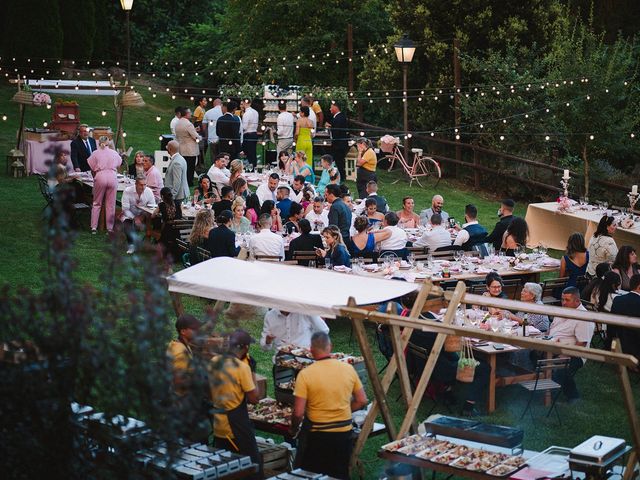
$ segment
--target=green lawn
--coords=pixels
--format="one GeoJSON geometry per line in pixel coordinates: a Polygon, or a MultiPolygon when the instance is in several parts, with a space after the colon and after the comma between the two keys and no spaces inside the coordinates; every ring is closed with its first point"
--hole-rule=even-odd
{"type": "MultiPolygon", "coordinates": [[[[630,430],[624,413],[618,383],[612,367],[590,362],[576,375],[583,400],[575,406],[559,405],[564,422],[559,429],[555,418],[545,419],[539,407],[535,422],[528,417],[519,421],[526,397],[523,389],[516,386],[499,389],[497,396],[498,411],[484,420],[492,423],[521,426],[525,431],[525,448],[542,449],[549,445],[573,446],[594,434],[599,434],[630,438],[630,430]]],[[[0,173],[0,250],[5,255],[0,267],[0,279],[14,288],[21,286],[36,289],[42,286],[43,252],[42,208],[44,203],[34,178],[13,179],[0,173]]],[[[445,211],[461,220],[465,204],[472,202],[478,206],[481,222],[491,229],[496,220],[497,199],[486,193],[472,191],[454,182],[441,181],[436,191],[431,187],[409,187],[406,181],[390,183],[400,177],[398,173],[389,174],[382,172],[380,176],[381,192],[395,209],[400,207],[401,198],[406,195],[414,195],[417,210],[428,207],[432,194],[439,193],[445,197],[445,211]]],[[[151,151],[158,147],[158,136],[167,130],[175,102],[163,97],[153,99],[145,97],[147,108],[127,110],[125,118],[127,141],[133,148],[151,151]],[[163,118],[159,125],[155,119],[157,114],[163,118]]],[[[79,233],[72,251],[76,262],[75,275],[82,282],[96,284],[107,260],[107,237],[103,235],[91,236],[87,228],[79,233]]],[[[0,87],[0,113],[8,115],[8,120],[0,123],[0,144],[5,152],[11,149],[17,126],[17,105],[8,101],[14,90],[9,87],[0,87]]],[[[95,125],[115,124],[110,101],[105,99],[80,98],[82,121],[95,125]],[[102,108],[109,111],[106,117],[101,117],[102,108]]],[[[350,325],[343,320],[330,320],[329,324],[336,351],[358,352],[355,342],[350,342],[350,325]]],[[[376,458],[376,450],[387,438],[379,437],[369,441],[362,457],[366,466],[367,478],[376,478],[383,464],[376,458]]],[[[394,417],[399,425],[405,411],[396,382],[392,387],[389,398],[394,417]]],[[[40,126],[45,121],[50,121],[50,111],[40,108],[29,108],[26,119],[26,126],[40,126]]],[[[259,372],[269,377],[271,370],[271,355],[254,347],[253,353],[259,363],[259,372]]],[[[262,324],[260,314],[241,320],[242,326],[258,337],[262,324]]],[[[205,301],[197,299],[185,299],[185,305],[188,311],[197,315],[202,315],[205,301]]],[[[173,318],[166,318],[167,329],[158,335],[158,341],[167,342],[171,336],[173,318]]],[[[422,421],[432,404],[425,399],[417,418],[422,421]]],[[[516,212],[524,216],[525,206],[519,203],[516,212]]],[[[634,379],[634,390],[637,397],[640,392],[638,382],[634,379]]],[[[436,412],[446,413],[446,409],[436,408],[436,412]]],[[[378,356],[379,366],[383,365],[382,358],[378,356]]],[[[145,412],[137,412],[143,418],[145,412]]]]}

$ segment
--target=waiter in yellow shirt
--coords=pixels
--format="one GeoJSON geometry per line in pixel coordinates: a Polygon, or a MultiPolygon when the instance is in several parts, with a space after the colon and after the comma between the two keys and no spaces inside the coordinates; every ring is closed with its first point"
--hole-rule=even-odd
{"type": "Polygon", "coordinates": [[[209,364],[209,377],[214,413],[214,443],[215,447],[224,449],[250,456],[253,462],[260,466],[259,471],[255,478],[262,478],[262,464],[255,437],[255,431],[248,415],[247,402],[255,404],[259,401],[254,374],[246,360],[250,344],[255,342],[246,331],[236,330],[228,338],[228,350],[227,354],[215,356],[209,364]]]}
{"type": "Polygon", "coordinates": [[[331,358],[332,345],[328,333],[316,332],[312,335],[310,349],[315,362],[298,374],[294,392],[295,397],[292,418],[291,434],[294,435],[300,429],[296,466],[312,472],[325,474],[338,479],[349,479],[349,463],[353,445],[352,436],[352,412],[367,405],[367,397],[359,378],[352,365],[331,358]]]}
{"type": "Polygon", "coordinates": [[[360,199],[365,199],[367,195],[366,187],[369,181],[377,181],[376,168],[377,170],[377,156],[370,141],[367,138],[361,137],[356,140],[356,144],[358,152],[358,156],[356,161],[357,171],[356,183],[357,185],[358,195],[360,199]]]}

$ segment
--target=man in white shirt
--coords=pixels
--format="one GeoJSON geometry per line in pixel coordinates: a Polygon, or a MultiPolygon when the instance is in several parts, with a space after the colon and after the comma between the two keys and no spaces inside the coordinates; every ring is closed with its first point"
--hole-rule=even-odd
{"type": "MultiPolygon", "coordinates": [[[[595,327],[595,323],[591,322],[559,317],[555,317],[550,327],[549,334],[555,342],[589,348],[595,327]]],[[[574,378],[578,369],[582,368],[587,359],[575,357],[571,357],[568,369],[554,372],[553,379],[562,386],[562,390],[567,398],[568,403],[574,403],[578,401],[580,397],[574,378]]],[[[567,308],[571,308],[586,311],[581,302],[580,295],[580,291],[575,287],[568,287],[563,290],[561,298],[562,307],[567,308]]]]}
{"type": "Polygon", "coordinates": [[[143,162],[143,168],[147,183],[147,187],[152,191],[155,199],[157,203],[161,201],[160,195],[160,191],[164,186],[164,184],[161,172],[155,167],[154,163],[155,159],[151,156],[145,155],[143,162]]]}
{"type": "Polygon", "coordinates": [[[293,178],[289,194],[289,199],[293,202],[302,203],[304,195],[305,178],[301,175],[298,175],[293,178]]]}
{"type": "Polygon", "coordinates": [[[217,98],[213,100],[213,106],[211,109],[207,110],[203,118],[203,127],[206,126],[207,137],[212,161],[214,160],[219,151],[219,139],[216,133],[216,121],[222,116],[221,99],[217,98]]]}
{"type": "Polygon", "coordinates": [[[252,235],[249,240],[249,251],[254,257],[257,255],[278,256],[282,259],[284,259],[284,240],[281,235],[271,232],[272,220],[270,214],[263,214],[259,217],[258,224],[260,230],[259,233],[252,235]]]}
{"type": "Polygon", "coordinates": [[[218,155],[213,161],[212,165],[208,171],[207,174],[212,182],[216,185],[219,191],[223,186],[228,186],[229,184],[230,175],[227,175],[223,168],[225,163],[225,158],[218,155]]]}
{"type": "Polygon", "coordinates": [[[432,204],[431,208],[423,210],[420,214],[421,225],[426,225],[429,221],[432,215],[436,213],[440,214],[442,218],[442,222],[447,223],[449,218],[448,213],[442,209],[444,202],[444,198],[440,195],[434,195],[432,199],[432,204]]]}
{"type": "MultiPolygon", "coordinates": [[[[312,108],[312,103],[309,97],[305,96],[301,99],[300,106],[305,106],[309,107],[309,118],[312,123],[312,124],[314,131],[312,134],[317,130],[317,118],[316,114],[312,108]]],[[[297,118],[300,118],[298,113],[297,118]]]]}
{"type": "Polygon", "coordinates": [[[357,215],[360,215],[364,213],[366,200],[370,198],[376,200],[376,208],[379,213],[386,214],[389,210],[388,204],[386,198],[382,196],[377,193],[378,186],[376,181],[371,180],[367,183],[366,188],[367,197],[363,198],[359,205],[355,207],[354,213],[357,215]]]}
{"type": "Polygon", "coordinates": [[[276,158],[278,158],[281,151],[286,150],[290,150],[292,146],[294,138],[294,116],[289,112],[287,112],[287,106],[286,101],[280,101],[278,105],[280,113],[277,118],[277,132],[278,138],[276,158]]]}
{"type": "Polygon", "coordinates": [[[450,232],[442,225],[442,218],[440,214],[434,213],[430,218],[431,230],[427,230],[418,240],[413,243],[414,246],[419,247],[428,247],[430,252],[433,252],[439,248],[444,247],[451,247],[452,244],[450,232]]]}
{"type": "Polygon", "coordinates": [[[322,317],[282,311],[275,309],[271,309],[265,314],[260,344],[264,350],[273,350],[277,351],[281,346],[288,345],[293,345],[305,348],[309,348],[312,334],[318,331],[329,333],[329,328],[322,317]]]}
{"type": "Polygon", "coordinates": [[[242,118],[243,132],[243,150],[246,155],[249,162],[255,167],[257,164],[256,148],[258,140],[258,136],[257,132],[259,120],[258,112],[252,107],[250,100],[243,101],[244,111],[242,118]]]}
{"type": "Polygon", "coordinates": [[[388,252],[392,252],[400,257],[405,258],[408,252],[406,249],[407,239],[407,235],[405,231],[397,226],[399,219],[398,215],[394,212],[388,212],[384,217],[382,224],[383,228],[376,237],[376,241],[380,241],[380,253],[388,252]]]}
{"type": "Polygon", "coordinates": [[[456,225],[457,234],[453,244],[462,247],[463,250],[470,250],[475,246],[484,242],[487,236],[487,232],[485,228],[478,223],[477,218],[478,212],[476,206],[472,204],[465,205],[465,223],[460,227],[456,225]]]}
{"type": "Polygon", "coordinates": [[[170,123],[170,129],[171,133],[175,136],[175,127],[178,121],[181,117],[182,107],[179,106],[175,108],[175,115],[172,119],[170,123]]]}
{"type": "Polygon", "coordinates": [[[276,192],[279,184],[280,178],[277,173],[271,173],[267,181],[267,183],[263,183],[257,188],[256,193],[261,204],[261,205],[267,200],[271,200],[277,203],[277,196],[276,192]]]}
{"type": "Polygon", "coordinates": [[[313,209],[307,214],[305,218],[309,221],[313,230],[317,231],[321,231],[329,225],[328,216],[328,211],[324,209],[324,202],[323,198],[318,196],[314,198],[313,203],[313,209]]]}
{"type": "Polygon", "coordinates": [[[155,200],[152,190],[146,186],[146,180],[143,176],[136,178],[135,185],[130,186],[125,189],[122,195],[122,215],[121,219],[124,223],[123,228],[128,239],[129,247],[126,253],[130,254],[134,253],[135,231],[143,231],[146,227],[146,220],[150,214],[140,207],[146,207],[155,208],[155,200]]]}

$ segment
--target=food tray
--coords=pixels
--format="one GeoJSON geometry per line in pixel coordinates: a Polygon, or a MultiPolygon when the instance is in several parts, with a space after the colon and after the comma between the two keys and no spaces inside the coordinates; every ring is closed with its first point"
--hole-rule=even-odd
{"type": "Polygon", "coordinates": [[[568,459],[571,450],[568,448],[556,446],[551,446],[526,461],[526,465],[531,468],[548,472],[548,476],[556,476],[564,473],[570,470],[568,459]]]}

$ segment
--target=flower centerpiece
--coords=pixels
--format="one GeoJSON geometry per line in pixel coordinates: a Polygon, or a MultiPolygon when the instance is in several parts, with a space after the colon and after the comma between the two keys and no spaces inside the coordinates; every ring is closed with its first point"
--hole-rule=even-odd
{"type": "Polygon", "coordinates": [[[621,228],[626,229],[630,229],[634,227],[635,222],[632,216],[628,215],[626,216],[620,220],[619,225],[621,228]]]}
{"type": "Polygon", "coordinates": [[[51,100],[50,96],[46,93],[38,92],[34,93],[33,94],[32,103],[36,106],[42,106],[51,104],[51,100]]]}
{"type": "Polygon", "coordinates": [[[522,263],[529,259],[529,255],[526,253],[520,253],[512,257],[509,258],[509,263],[512,267],[520,263],[522,263]]]}
{"type": "Polygon", "coordinates": [[[560,212],[566,212],[570,211],[571,208],[574,203],[575,202],[568,197],[566,196],[562,196],[557,199],[558,206],[557,207],[557,211],[560,212]]]}

